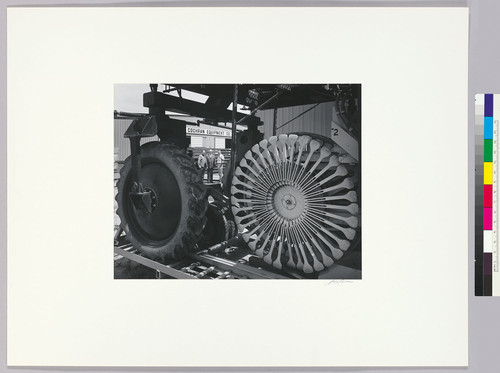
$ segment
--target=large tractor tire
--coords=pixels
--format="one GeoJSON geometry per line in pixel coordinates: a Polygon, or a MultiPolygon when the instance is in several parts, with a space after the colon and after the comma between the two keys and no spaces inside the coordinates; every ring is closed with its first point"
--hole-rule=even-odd
{"type": "Polygon", "coordinates": [[[127,158],[120,172],[120,178],[117,184],[118,191],[116,198],[118,205],[117,212],[120,218],[122,227],[132,245],[145,256],[154,260],[165,261],[180,259],[193,250],[200,236],[206,221],[205,213],[207,208],[207,200],[202,180],[194,165],[193,161],[180,149],[172,145],[159,142],[151,142],[141,146],[141,162],[140,181],[144,190],[150,192],[153,200],[153,208],[151,213],[135,207],[129,195],[132,187],[131,173],[132,169],[131,157],[127,158]]]}

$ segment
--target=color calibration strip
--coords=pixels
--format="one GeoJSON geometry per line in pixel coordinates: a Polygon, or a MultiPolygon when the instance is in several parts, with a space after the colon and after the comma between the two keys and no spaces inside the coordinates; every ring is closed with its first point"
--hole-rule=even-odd
{"type": "Polygon", "coordinates": [[[498,262],[498,203],[497,199],[498,189],[498,131],[500,116],[500,95],[486,94],[475,95],[476,154],[476,241],[475,264],[475,294],[485,296],[500,295],[500,276],[498,262]],[[482,179],[479,184],[478,176],[482,179]],[[482,158],[479,164],[478,158],[482,158]],[[479,232],[482,237],[478,237],[479,232]]]}

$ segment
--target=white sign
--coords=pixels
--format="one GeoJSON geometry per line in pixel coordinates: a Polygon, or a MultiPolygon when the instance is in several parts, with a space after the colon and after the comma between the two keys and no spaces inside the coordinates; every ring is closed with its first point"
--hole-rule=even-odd
{"type": "Polygon", "coordinates": [[[231,137],[232,135],[232,131],[230,130],[216,129],[210,129],[202,128],[195,126],[188,126],[190,125],[186,126],[186,134],[193,135],[203,135],[212,136],[231,137]]]}

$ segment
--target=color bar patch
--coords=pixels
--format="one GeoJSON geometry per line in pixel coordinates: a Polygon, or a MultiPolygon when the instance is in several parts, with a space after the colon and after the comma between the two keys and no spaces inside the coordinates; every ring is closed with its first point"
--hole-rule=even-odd
{"type": "Polygon", "coordinates": [[[492,270],[492,254],[490,253],[485,253],[484,256],[484,274],[487,275],[491,275],[492,273],[491,268],[492,270]]]}
{"type": "Polygon", "coordinates": [[[484,282],[483,286],[484,296],[491,296],[492,294],[492,254],[490,253],[484,253],[483,269],[484,271],[484,282]]]}
{"type": "Polygon", "coordinates": [[[492,231],[490,230],[486,230],[483,232],[484,242],[484,248],[483,252],[486,253],[492,253],[492,241],[493,243],[492,231]]]}
{"type": "Polygon", "coordinates": [[[493,105],[494,99],[493,94],[486,94],[484,98],[484,116],[487,117],[493,117],[493,105]]]}
{"type": "Polygon", "coordinates": [[[493,183],[493,166],[492,162],[484,162],[484,184],[487,185],[492,185],[493,183]]]}
{"type": "Polygon", "coordinates": [[[493,118],[491,117],[485,117],[484,120],[484,139],[493,139],[493,118]]]}
{"type": "Polygon", "coordinates": [[[485,139],[484,142],[484,162],[492,162],[493,160],[493,140],[491,139],[485,139]]]}
{"type": "Polygon", "coordinates": [[[484,207],[487,208],[491,208],[492,206],[492,185],[484,185],[484,207]]]}
{"type": "Polygon", "coordinates": [[[485,232],[486,230],[491,231],[492,229],[492,208],[484,208],[484,222],[483,224],[485,232]]]}

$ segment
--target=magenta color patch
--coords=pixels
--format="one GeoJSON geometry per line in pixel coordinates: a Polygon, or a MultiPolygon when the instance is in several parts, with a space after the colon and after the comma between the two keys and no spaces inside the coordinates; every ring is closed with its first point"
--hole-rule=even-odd
{"type": "Polygon", "coordinates": [[[484,230],[492,230],[492,208],[484,208],[484,230]]]}

